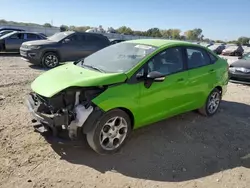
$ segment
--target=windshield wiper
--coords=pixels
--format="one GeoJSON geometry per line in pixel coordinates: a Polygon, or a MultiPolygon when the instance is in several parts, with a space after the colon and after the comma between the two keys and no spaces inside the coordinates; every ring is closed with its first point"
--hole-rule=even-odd
{"type": "Polygon", "coordinates": [[[96,70],[100,72],[106,72],[101,69],[97,67],[91,66],[93,65],[89,65],[83,64],[83,63],[82,61],[82,66],[85,67],[90,68],[96,70]]]}

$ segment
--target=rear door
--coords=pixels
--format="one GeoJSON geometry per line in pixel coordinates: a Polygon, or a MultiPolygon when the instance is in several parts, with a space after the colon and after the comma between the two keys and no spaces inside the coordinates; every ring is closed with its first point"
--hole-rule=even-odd
{"type": "Polygon", "coordinates": [[[24,34],[22,33],[16,33],[12,35],[5,39],[5,46],[7,51],[19,51],[19,49],[21,45],[24,41],[24,34]]]}
{"type": "Polygon", "coordinates": [[[188,95],[189,97],[192,101],[190,108],[195,109],[200,107],[204,104],[206,100],[208,95],[213,88],[216,81],[216,71],[214,65],[209,56],[208,52],[202,48],[198,47],[186,47],[186,54],[188,71],[188,75],[189,79],[188,81],[189,87],[188,85],[189,90],[188,95]]]}
{"type": "Polygon", "coordinates": [[[63,62],[64,61],[74,61],[79,59],[83,56],[81,55],[82,51],[81,42],[82,39],[80,34],[73,34],[66,38],[61,42],[60,51],[60,56],[63,62]]]}
{"type": "Polygon", "coordinates": [[[82,45],[83,51],[83,56],[85,57],[92,54],[93,53],[101,49],[105,46],[105,44],[102,38],[97,35],[86,34],[85,37],[85,41],[82,45]]]}

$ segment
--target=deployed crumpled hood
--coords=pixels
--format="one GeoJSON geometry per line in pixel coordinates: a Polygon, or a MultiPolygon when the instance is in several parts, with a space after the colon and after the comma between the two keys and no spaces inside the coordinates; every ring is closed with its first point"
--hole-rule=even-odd
{"type": "Polygon", "coordinates": [[[22,43],[25,45],[42,45],[53,44],[57,43],[55,41],[45,40],[33,40],[35,41],[30,41],[22,43]]]}
{"type": "Polygon", "coordinates": [[[83,68],[72,63],[68,63],[68,64],[60,66],[56,68],[50,70],[44,73],[35,79],[31,85],[32,90],[40,95],[47,97],[51,97],[61,91],[69,87],[76,86],[84,87],[93,86],[100,86],[112,84],[125,81],[127,78],[126,74],[122,73],[102,73],[94,70],[83,68]]]}
{"type": "Polygon", "coordinates": [[[242,59],[240,60],[239,60],[235,62],[232,63],[231,66],[236,67],[240,67],[249,68],[250,70],[250,60],[246,60],[242,59]]]}

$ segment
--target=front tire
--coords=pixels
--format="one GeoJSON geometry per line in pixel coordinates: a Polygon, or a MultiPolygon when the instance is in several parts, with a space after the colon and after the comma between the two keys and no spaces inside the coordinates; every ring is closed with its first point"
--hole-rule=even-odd
{"type": "Polygon", "coordinates": [[[199,113],[205,116],[209,116],[208,117],[212,116],[218,111],[220,104],[222,95],[219,89],[215,88],[209,95],[204,106],[202,108],[198,109],[199,113]]]}
{"type": "Polygon", "coordinates": [[[42,59],[42,65],[47,68],[53,68],[59,65],[59,58],[57,54],[53,52],[47,52],[49,53],[45,53],[42,59]]]}
{"type": "Polygon", "coordinates": [[[0,44],[0,52],[4,51],[4,44],[0,44]]]}
{"type": "Polygon", "coordinates": [[[106,113],[99,119],[95,125],[95,127],[91,132],[87,133],[87,141],[90,147],[95,151],[100,154],[113,154],[119,151],[125,143],[129,136],[131,132],[131,120],[127,113],[119,109],[115,109],[110,111],[106,113]]]}

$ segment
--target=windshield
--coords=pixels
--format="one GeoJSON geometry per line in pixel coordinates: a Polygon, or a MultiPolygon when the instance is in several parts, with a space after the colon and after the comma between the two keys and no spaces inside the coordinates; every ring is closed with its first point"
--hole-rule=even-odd
{"type": "Polygon", "coordinates": [[[98,70],[102,72],[113,73],[117,73],[121,72],[122,73],[126,72],[131,69],[135,66],[145,57],[149,54],[156,50],[158,48],[148,45],[132,43],[118,43],[113,45],[112,45],[100,50],[85,58],[83,63],[83,60],[78,63],[78,65],[83,67],[86,68],[90,68],[98,70]]]}
{"type": "Polygon", "coordinates": [[[55,34],[47,38],[49,40],[58,42],[70,35],[72,33],[66,32],[58,32],[60,33],[55,33],[55,34]]]}

